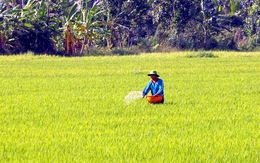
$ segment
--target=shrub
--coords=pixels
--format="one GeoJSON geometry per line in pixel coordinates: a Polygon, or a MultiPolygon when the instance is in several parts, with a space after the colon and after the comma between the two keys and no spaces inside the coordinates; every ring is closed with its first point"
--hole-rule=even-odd
{"type": "Polygon", "coordinates": [[[208,52],[200,52],[198,53],[193,53],[187,56],[189,58],[216,58],[219,56],[212,54],[214,53],[208,52]]]}
{"type": "Polygon", "coordinates": [[[140,38],[138,42],[138,45],[139,49],[143,51],[144,52],[153,52],[155,48],[159,45],[156,39],[154,38],[140,38]]]}
{"type": "MultiPolygon", "coordinates": [[[[83,55],[84,56],[100,56],[117,55],[135,55],[140,53],[140,51],[138,47],[126,48],[113,48],[115,49],[104,48],[92,47],[87,50],[87,51],[88,52],[83,55]]],[[[79,54],[78,56],[80,56],[79,54]]]]}
{"type": "Polygon", "coordinates": [[[102,48],[92,47],[88,49],[86,54],[83,55],[87,56],[100,56],[111,55],[111,50],[106,48],[102,48]]]}
{"type": "Polygon", "coordinates": [[[217,37],[216,38],[216,39],[218,43],[218,49],[221,50],[228,50],[226,49],[232,50],[236,50],[236,48],[237,50],[236,45],[234,41],[234,35],[231,33],[225,33],[225,35],[220,35],[217,37]]]}
{"type": "Polygon", "coordinates": [[[134,47],[132,48],[116,48],[111,50],[111,53],[114,55],[135,55],[140,53],[140,49],[138,47],[134,47]]]}
{"type": "Polygon", "coordinates": [[[237,45],[237,49],[242,51],[255,50],[255,51],[259,50],[260,44],[260,40],[259,36],[257,36],[256,34],[250,37],[246,37],[238,42],[237,45]]]}

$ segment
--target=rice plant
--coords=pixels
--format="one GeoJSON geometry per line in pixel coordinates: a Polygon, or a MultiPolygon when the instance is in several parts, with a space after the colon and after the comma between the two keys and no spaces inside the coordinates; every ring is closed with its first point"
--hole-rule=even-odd
{"type": "Polygon", "coordinates": [[[260,100],[260,52],[243,53],[229,52],[210,52],[218,58],[187,58],[192,52],[178,52],[168,53],[145,54],[129,56],[75,57],[66,58],[62,57],[25,55],[11,56],[0,56],[0,78],[1,82],[0,99],[0,162],[259,162],[260,100]],[[150,105],[146,99],[137,98],[126,105],[125,98],[132,91],[141,91],[150,79],[146,74],[155,69],[165,81],[165,103],[161,105],[150,105]]]}

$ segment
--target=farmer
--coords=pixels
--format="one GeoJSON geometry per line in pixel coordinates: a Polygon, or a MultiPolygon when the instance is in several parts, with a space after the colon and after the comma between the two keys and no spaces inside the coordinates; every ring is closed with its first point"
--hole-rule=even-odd
{"type": "Polygon", "coordinates": [[[144,99],[145,95],[147,95],[150,90],[151,90],[152,97],[153,96],[162,96],[162,101],[159,103],[163,104],[164,102],[164,83],[162,79],[160,77],[159,79],[159,74],[157,74],[157,72],[153,70],[148,74],[149,75],[151,79],[145,88],[144,88],[142,96],[144,99]]]}

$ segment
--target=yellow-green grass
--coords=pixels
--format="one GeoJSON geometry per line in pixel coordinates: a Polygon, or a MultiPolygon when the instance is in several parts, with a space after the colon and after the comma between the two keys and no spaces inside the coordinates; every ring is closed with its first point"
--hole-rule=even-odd
{"type": "Polygon", "coordinates": [[[260,162],[260,52],[249,53],[227,52],[212,52],[217,58],[188,58],[196,52],[171,53],[144,54],[131,56],[80,57],[67,58],[63,57],[23,55],[13,56],[0,56],[0,79],[1,83],[0,98],[0,162],[260,162]],[[150,79],[146,74],[156,69],[165,83],[165,105],[151,105],[144,99],[139,99],[127,105],[124,102],[124,98],[129,92],[143,89],[150,79]]]}

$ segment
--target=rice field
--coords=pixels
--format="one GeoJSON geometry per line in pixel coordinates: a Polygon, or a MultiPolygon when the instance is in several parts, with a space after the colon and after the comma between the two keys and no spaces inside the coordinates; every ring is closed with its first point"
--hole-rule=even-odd
{"type": "Polygon", "coordinates": [[[260,52],[211,52],[216,57],[199,57],[198,52],[177,52],[175,53],[159,53],[128,56],[78,57],[69,58],[43,55],[35,56],[31,54],[14,56],[0,56],[0,162],[238,162],[253,163],[260,162],[260,52]],[[142,91],[150,79],[147,75],[151,70],[157,70],[165,85],[165,104],[161,105],[149,104],[146,99],[139,98],[126,103],[125,98],[131,91],[142,91]]]}

